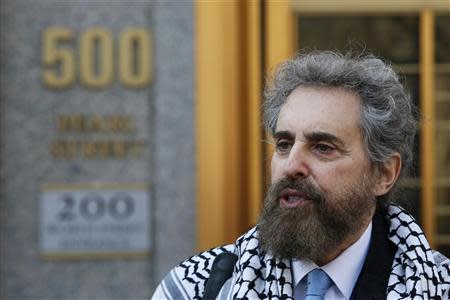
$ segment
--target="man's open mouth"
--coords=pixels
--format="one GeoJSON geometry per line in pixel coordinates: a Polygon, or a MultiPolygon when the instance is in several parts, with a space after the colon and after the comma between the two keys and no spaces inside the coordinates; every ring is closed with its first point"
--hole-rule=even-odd
{"type": "Polygon", "coordinates": [[[305,202],[311,200],[308,194],[299,191],[294,189],[286,188],[280,192],[279,200],[280,202],[280,206],[286,208],[293,208],[297,207],[301,205],[305,202]]]}

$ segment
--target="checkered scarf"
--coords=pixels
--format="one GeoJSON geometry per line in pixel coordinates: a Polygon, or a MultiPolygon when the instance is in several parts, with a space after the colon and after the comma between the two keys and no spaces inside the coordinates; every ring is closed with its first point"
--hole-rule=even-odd
{"type": "MultiPolygon", "coordinates": [[[[232,277],[225,283],[218,295],[218,299],[293,299],[292,273],[290,269],[290,259],[277,259],[268,254],[260,251],[257,231],[255,227],[237,240],[236,244],[212,249],[190,258],[171,271],[162,282],[154,294],[153,299],[201,299],[203,295],[206,281],[209,275],[214,258],[221,253],[228,251],[234,252],[238,257],[232,277]]],[[[450,287],[450,260],[439,253],[432,250],[422,231],[414,219],[400,207],[391,204],[388,208],[386,217],[389,222],[389,228],[388,239],[397,246],[397,248],[388,282],[387,299],[448,299],[450,287]]]]}

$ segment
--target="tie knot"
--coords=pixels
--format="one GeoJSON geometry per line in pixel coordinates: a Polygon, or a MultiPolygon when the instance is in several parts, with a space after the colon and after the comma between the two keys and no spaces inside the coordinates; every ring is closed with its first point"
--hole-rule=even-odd
{"type": "Polygon", "coordinates": [[[324,299],[324,296],[331,284],[331,278],[322,270],[317,268],[308,273],[307,278],[307,283],[306,296],[305,300],[315,300],[324,299]]]}

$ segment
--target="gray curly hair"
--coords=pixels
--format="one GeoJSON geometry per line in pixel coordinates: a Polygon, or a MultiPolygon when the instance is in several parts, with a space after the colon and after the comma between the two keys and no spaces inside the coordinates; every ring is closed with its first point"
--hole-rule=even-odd
{"type": "MultiPolygon", "coordinates": [[[[361,101],[361,127],[364,144],[371,162],[379,165],[387,162],[392,155],[397,151],[401,156],[403,168],[400,176],[404,176],[410,171],[413,160],[413,146],[416,129],[416,112],[409,95],[405,91],[395,71],[380,59],[370,54],[362,54],[354,55],[351,51],[345,54],[329,51],[320,52],[315,51],[308,53],[300,53],[294,58],[279,65],[265,90],[264,117],[264,124],[267,130],[274,134],[279,113],[281,108],[292,91],[300,86],[340,87],[357,93],[361,101]]],[[[393,191],[381,197],[389,201],[393,191]]]]}

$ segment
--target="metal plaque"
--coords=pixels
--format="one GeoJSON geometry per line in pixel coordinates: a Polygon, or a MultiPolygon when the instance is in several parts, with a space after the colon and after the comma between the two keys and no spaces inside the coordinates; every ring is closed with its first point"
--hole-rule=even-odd
{"type": "Polygon", "coordinates": [[[46,185],[42,192],[40,206],[40,247],[41,255],[48,258],[90,256],[94,257],[105,256],[139,256],[148,254],[150,247],[149,198],[148,190],[144,186],[128,185],[103,185],[99,186],[91,185],[46,185]]]}

